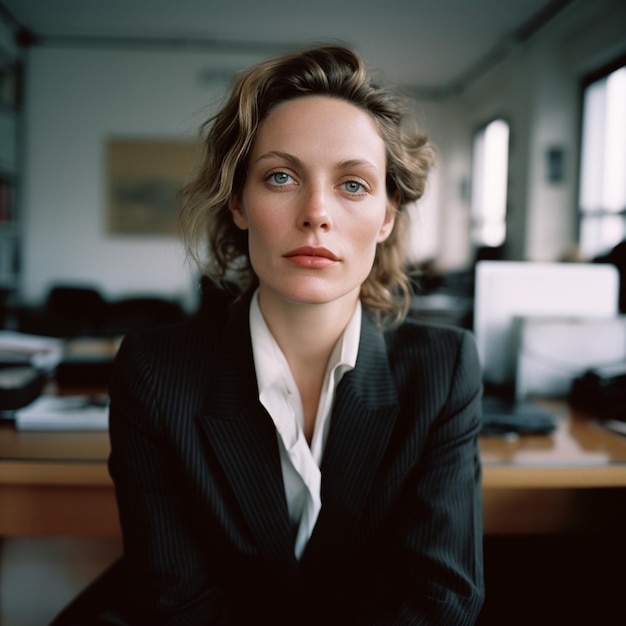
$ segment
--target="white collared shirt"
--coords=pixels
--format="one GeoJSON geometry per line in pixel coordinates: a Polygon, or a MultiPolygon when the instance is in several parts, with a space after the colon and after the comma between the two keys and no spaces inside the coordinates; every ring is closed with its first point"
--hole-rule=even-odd
{"type": "Polygon", "coordinates": [[[250,325],[253,353],[260,401],[273,420],[277,431],[285,492],[291,522],[297,530],[294,550],[296,558],[300,558],[312,532],[321,508],[321,477],[320,466],[328,432],[332,407],[336,388],[344,374],[355,367],[360,337],[362,309],[359,301],[353,315],[333,350],[326,369],[310,447],[305,439],[303,410],[299,392],[286,359],[267,325],[259,308],[257,291],[252,299],[250,310],[250,325]]]}

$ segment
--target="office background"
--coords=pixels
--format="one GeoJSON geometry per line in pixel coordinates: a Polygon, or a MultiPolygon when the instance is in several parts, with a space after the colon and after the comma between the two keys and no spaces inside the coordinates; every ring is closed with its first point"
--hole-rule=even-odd
{"type": "MultiPolygon", "coordinates": [[[[437,76],[438,59],[464,42],[464,29],[472,30],[472,23],[458,17],[465,2],[354,2],[352,23],[347,7],[335,16],[332,3],[266,6],[260,3],[231,14],[230,33],[243,33],[227,44],[211,29],[218,43],[167,41],[168,24],[162,26],[163,41],[145,45],[135,41],[132,20],[121,23],[112,37],[90,42],[79,37],[45,36],[30,41],[26,31],[16,40],[16,30],[24,26],[37,36],[38,2],[3,1],[8,12],[0,14],[0,50],[23,61],[23,102],[19,115],[16,183],[18,203],[19,267],[15,295],[21,304],[40,305],[53,284],[90,284],[112,299],[131,294],[156,294],[175,299],[190,311],[198,304],[198,278],[185,264],[182,249],[174,235],[110,233],[107,224],[107,150],[110,140],[191,141],[235,71],[283,50],[287,43],[339,39],[351,43],[368,34],[378,45],[361,51],[414,94],[418,117],[437,147],[440,160],[423,203],[415,212],[412,232],[415,261],[431,261],[441,273],[463,271],[472,266],[477,250],[471,239],[469,188],[472,165],[472,137],[479,126],[499,116],[508,120],[511,130],[505,259],[551,261],[567,257],[578,245],[578,175],[580,152],[581,80],[626,54],[626,4],[620,0],[576,0],[556,3],[537,0],[472,2],[472,12],[490,38],[481,53],[437,76]],[[306,22],[308,11],[326,7],[328,29],[304,34],[294,28],[306,22]],[[559,150],[561,174],[556,181],[550,178],[546,156],[555,146],[559,150]],[[420,22],[420,11],[443,29],[432,33],[420,22]],[[275,24],[267,36],[258,33],[262,23],[275,24]],[[431,52],[423,41],[438,45],[439,52],[431,52]],[[516,16],[508,22],[502,16],[507,10],[516,16]],[[252,44],[243,41],[251,32],[256,35],[252,44]],[[374,13],[382,10],[389,16],[384,20],[374,13]],[[403,43],[400,51],[387,41],[403,43]],[[371,33],[371,23],[381,25],[371,33]]],[[[11,619],[26,607],[40,605],[37,619],[50,614],[116,555],[118,540],[42,539],[5,541],[0,573],[0,624],[20,625],[11,619]],[[38,602],[23,587],[37,586],[38,602]]],[[[84,3],[41,3],[58,33],[79,33],[71,12],[84,3]]],[[[149,2],[144,14],[159,13],[167,3],[149,2]]],[[[140,2],[131,3],[137,24],[141,24],[140,2]]],[[[219,13],[224,2],[204,2],[219,13]]],[[[172,2],[177,11],[185,11],[182,3],[172,2]]],[[[113,9],[126,3],[108,2],[113,9]]]]}
{"type": "MultiPolygon", "coordinates": [[[[43,299],[51,282],[92,282],[111,297],[134,291],[166,293],[193,305],[196,278],[185,265],[180,247],[173,236],[132,236],[107,233],[107,142],[114,138],[146,140],[192,140],[214,101],[220,98],[232,72],[270,54],[271,45],[250,46],[238,54],[232,45],[219,49],[177,45],[145,46],[103,38],[91,44],[85,39],[42,37],[40,43],[21,49],[24,60],[24,101],[20,121],[19,172],[18,191],[21,239],[21,270],[18,289],[23,300],[33,303],[43,299]]],[[[580,80],[624,52],[623,18],[626,10],[622,2],[579,0],[557,3],[564,6],[526,39],[492,40],[499,45],[434,84],[417,74],[409,87],[415,92],[418,116],[439,150],[440,159],[427,195],[414,220],[415,257],[434,260],[443,271],[468,267],[476,254],[469,236],[469,185],[471,174],[472,133],[482,124],[500,115],[509,122],[511,131],[508,192],[506,258],[524,260],[556,260],[577,245],[577,204],[580,127],[580,80]],[[556,145],[562,154],[562,178],[554,183],[547,176],[546,152],[556,145]],[[482,60],[485,70],[471,65],[482,60]],[[472,68],[475,78],[464,76],[472,68]]],[[[412,3],[416,16],[410,29],[417,55],[415,68],[437,66],[436,56],[454,47],[459,28],[440,33],[441,46],[434,54],[420,48],[420,13],[434,10],[428,4],[412,3]]],[[[394,15],[389,24],[407,36],[405,12],[409,3],[399,2],[384,7],[394,15]]],[[[552,2],[530,2],[523,16],[528,19],[552,2]]],[[[477,19],[489,22],[491,2],[474,9],[477,19]]],[[[17,15],[27,10],[29,3],[13,3],[17,15]]],[[[347,24],[343,39],[350,41],[355,38],[347,24]]],[[[397,36],[380,28],[380,39],[397,36]]],[[[319,41],[325,33],[315,31],[309,39],[319,41]]],[[[448,23],[456,23],[452,1],[448,23]]],[[[374,9],[364,4],[358,11],[366,14],[374,9]]],[[[295,31],[284,39],[299,40],[295,31]]],[[[120,34],[131,28],[120,23],[120,34]]]]}

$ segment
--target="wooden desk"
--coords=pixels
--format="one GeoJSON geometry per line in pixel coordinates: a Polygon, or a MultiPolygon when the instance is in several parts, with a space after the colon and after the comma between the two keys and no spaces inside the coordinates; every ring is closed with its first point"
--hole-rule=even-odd
{"type": "Polygon", "coordinates": [[[118,536],[120,532],[113,486],[108,473],[106,460],[109,452],[108,432],[19,432],[5,422],[0,428],[0,536],[62,535],[79,536],[118,536]]]}
{"type": "Polygon", "coordinates": [[[626,524],[626,514],[621,512],[626,494],[626,437],[609,431],[589,415],[572,409],[562,401],[540,401],[559,416],[557,430],[549,436],[524,436],[511,441],[483,437],[480,442],[483,476],[484,522],[485,534],[524,534],[622,531],[626,524]]]}
{"type": "MultiPolygon", "coordinates": [[[[522,437],[514,441],[482,437],[480,442],[483,472],[484,521],[486,534],[511,534],[573,532],[606,529],[608,522],[626,527],[625,514],[620,514],[614,502],[626,499],[626,437],[608,431],[590,417],[569,409],[563,402],[546,403],[560,415],[558,429],[552,436],[522,437]]],[[[106,465],[109,448],[108,433],[50,432],[19,432],[5,422],[0,427],[0,536],[61,535],[84,536],[118,536],[120,532],[113,489],[106,465]]]]}

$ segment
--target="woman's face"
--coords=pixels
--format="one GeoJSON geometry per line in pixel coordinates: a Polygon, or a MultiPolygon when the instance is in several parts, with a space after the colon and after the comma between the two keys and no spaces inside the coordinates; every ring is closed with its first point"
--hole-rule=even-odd
{"type": "Polygon", "coordinates": [[[308,96],[283,103],[274,108],[260,125],[249,158],[247,178],[241,196],[232,200],[231,207],[234,221],[239,228],[248,230],[249,259],[260,283],[261,302],[276,298],[304,304],[320,304],[347,298],[356,301],[362,284],[371,270],[377,244],[388,237],[393,227],[394,213],[386,192],[386,160],[384,144],[371,115],[342,100],[320,96],[308,96]]]}

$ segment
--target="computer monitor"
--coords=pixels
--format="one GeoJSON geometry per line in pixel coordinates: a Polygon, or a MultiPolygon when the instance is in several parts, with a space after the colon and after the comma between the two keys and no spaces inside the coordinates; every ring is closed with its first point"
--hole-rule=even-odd
{"type": "Polygon", "coordinates": [[[613,265],[607,264],[543,262],[480,261],[476,264],[474,314],[474,333],[483,369],[483,377],[486,390],[514,393],[515,375],[518,352],[516,326],[516,319],[523,316],[594,317],[615,317],[618,313],[619,273],[613,265]]]}

